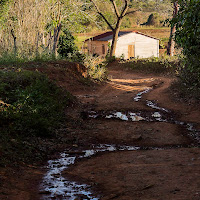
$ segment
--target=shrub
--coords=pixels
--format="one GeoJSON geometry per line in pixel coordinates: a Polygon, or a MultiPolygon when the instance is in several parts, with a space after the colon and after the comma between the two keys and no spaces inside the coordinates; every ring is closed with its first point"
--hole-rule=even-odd
{"type": "Polygon", "coordinates": [[[62,57],[66,58],[71,61],[82,62],[83,62],[84,58],[84,54],[83,56],[80,52],[79,54],[78,48],[75,44],[75,39],[74,37],[69,30],[65,29],[59,39],[58,52],[62,57]]]}
{"type": "Polygon", "coordinates": [[[99,57],[91,57],[89,56],[85,58],[84,63],[85,67],[87,68],[87,72],[88,76],[96,80],[102,81],[106,79],[107,77],[106,68],[106,64],[102,61],[105,61],[99,57]]]}
{"type": "Polygon", "coordinates": [[[12,52],[3,52],[0,56],[0,66],[10,66],[10,65],[14,66],[18,66],[18,67],[23,63],[29,62],[30,61],[41,62],[52,61],[61,59],[61,57],[60,56],[56,56],[47,50],[45,50],[40,53],[34,54],[30,56],[23,55],[18,53],[19,54],[15,54],[12,52]]]}
{"type": "Polygon", "coordinates": [[[183,82],[190,89],[195,91],[200,88],[200,36],[199,38],[200,30],[200,0],[195,0],[191,1],[187,0],[179,0],[179,4],[180,8],[178,13],[176,17],[170,22],[175,25],[176,25],[176,27],[175,40],[178,46],[182,48],[182,51],[185,57],[185,61],[182,69],[180,74],[183,82]]]}
{"type": "Polygon", "coordinates": [[[34,72],[22,70],[14,71],[7,70],[5,71],[0,71],[0,95],[1,99],[0,110],[0,125],[4,127],[10,134],[26,136],[38,136],[43,137],[51,135],[55,130],[55,129],[64,117],[63,109],[67,102],[66,101],[62,91],[44,75],[38,72],[34,72]]]}

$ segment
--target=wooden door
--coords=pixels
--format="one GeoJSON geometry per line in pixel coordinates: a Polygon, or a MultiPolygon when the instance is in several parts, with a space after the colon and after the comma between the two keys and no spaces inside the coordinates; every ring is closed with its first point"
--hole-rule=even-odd
{"type": "Polygon", "coordinates": [[[135,49],[134,45],[128,45],[128,57],[129,59],[135,57],[135,49]]]}

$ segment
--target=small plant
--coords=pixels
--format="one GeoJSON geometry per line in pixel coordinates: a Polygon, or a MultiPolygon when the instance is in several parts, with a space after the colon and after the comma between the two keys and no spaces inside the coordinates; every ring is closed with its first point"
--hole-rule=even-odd
{"type": "Polygon", "coordinates": [[[106,64],[105,64],[103,59],[99,57],[93,57],[87,56],[89,57],[86,57],[84,61],[84,65],[86,66],[88,75],[90,77],[93,79],[101,81],[106,79],[107,77],[106,68],[106,64]]]}
{"type": "Polygon", "coordinates": [[[76,62],[80,62],[82,63],[85,57],[85,55],[81,54],[78,50],[78,48],[75,43],[75,39],[74,37],[68,29],[66,29],[62,32],[64,33],[60,36],[58,48],[58,52],[62,57],[67,59],[67,60],[76,62]]]}

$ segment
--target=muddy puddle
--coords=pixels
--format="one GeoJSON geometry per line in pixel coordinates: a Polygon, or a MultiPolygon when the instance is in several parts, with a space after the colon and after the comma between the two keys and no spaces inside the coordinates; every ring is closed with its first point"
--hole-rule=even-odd
{"type": "Polygon", "coordinates": [[[89,118],[98,119],[116,119],[124,121],[130,121],[134,122],[143,121],[151,122],[156,121],[165,122],[169,121],[169,116],[166,114],[156,111],[157,112],[141,111],[137,112],[131,111],[126,111],[122,112],[118,111],[97,111],[99,112],[93,111],[89,111],[85,113],[82,115],[87,116],[88,120],[89,118]]]}
{"type": "MultiPolygon", "coordinates": [[[[187,131],[188,135],[194,142],[193,146],[199,146],[200,144],[200,130],[195,129],[195,124],[180,121],[176,120],[171,111],[162,107],[158,106],[156,102],[154,101],[146,100],[146,106],[147,106],[155,110],[154,112],[146,110],[140,111],[90,111],[84,112],[82,113],[83,119],[110,119],[126,121],[139,122],[139,121],[154,122],[163,122],[180,125],[180,126],[184,127],[187,131]]],[[[137,102],[142,99],[142,95],[147,93],[151,91],[153,89],[147,89],[137,94],[133,99],[137,102]]]]}
{"type": "Polygon", "coordinates": [[[95,197],[92,195],[92,191],[90,190],[91,186],[84,184],[80,184],[76,182],[70,181],[65,178],[62,176],[62,172],[75,163],[78,158],[78,160],[91,157],[95,155],[99,152],[107,152],[122,151],[129,150],[127,151],[139,150],[140,148],[141,147],[131,146],[122,146],[103,144],[101,144],[97,146],[92,146],[91,148],[87,150],[77,151],[73,151],[73,154],[66,151],[66,152],[61,153],[58,159],[48,161],[47,171],[43,179],[43,181],[40,187],[41,198],[42,200],[53,199],[64,199],[71,200],[84,199],[97,200],[101,198],[99,196],[95,197]]]}
{"type": "MultiPolygon", "coordinates": [[[[78,160],[91,157],[95,155],[100,152],[128,151],[145,150],[160,150],[174,148],[180,148],[184,146],[174,146],[164,148],[154,147],[125,146],[102,144],[97,146],[93,145],[91,148],[84,150],[79,149],[74,151],[73,154],[70,153],[66,150],[65,152],[61,153],[58,159],[48,161],[47,171],[44,177],[40,188],[41,194],[41,199],[62,199],[73,200],[84,199],[97,200],[101,198],[98,196],[94,196],[91,190],[91,186],[85,184],[81,184],[68,180],[62,176],[62,172],[72,165],[78,160]]],[[[146,105],[154,109],[154,111],[95,111],[91,111],[83,112],[82,116],[84,120],[93,119],[118,120],[134,122],[144,121],[149,122],[164,122],[176,124],[184,127],[187,131],[189,136],[193,138],[194,143],[189,146],[199,146],[200,142],[200,131],[195,129],[195,125],[191,123],[183,122],[176,120],[173,115],[170,111],[157,105],[156,102],[146,100],[146,105]]],[[[147,93],[153,89],[147,89],[135,95],[137,96],[132,99],[137,102],[142,99],[142,95],[147,93]]]]}

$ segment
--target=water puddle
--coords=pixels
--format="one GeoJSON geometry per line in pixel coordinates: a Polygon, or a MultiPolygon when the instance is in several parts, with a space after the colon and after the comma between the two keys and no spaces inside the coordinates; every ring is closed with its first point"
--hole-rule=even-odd
{"type": "Polygon", "coordinates": [[[158,106],[157,105],[155,102],[148,100],[146,100],[146,104],[147,106],[152,108],[155,109],[166,112],[170,112],[166,109],[158,106]]]}
{"type": "Polygon", "coordinates": [[[70,156],[69,154],[65,153],[61,153],[59,159],[54,160],[50,160],[49,159],[47,168],[48,170],[46,174],[43,179],[43,182],[41,186],[41,193],[43,193],[42,198],[40,198],[44,200],[51,199],[65,199],[74,200],[78,198],[79,197],[84,197],[84,199],[86,199],[97,200],[98,198],[93,197],[88,185],[84,184],[77,184],[79,183],[69,181],[62,176],[62,172],[67,169],[70,165],[73,165],[76,159],[76,156],[70,156]]]}
{"type": "Polygon", "coordinates": [[[69,166],[74,164],[77,159],[81,159],[93,156],[99,152],[104,152],[108,151],[111,152],[119,150],[117,151],[132,150],[131,151],[140,149],[140,147],[130,146],[120,146],[104,144],[101,144],[97,146],[93,146],[91,149],[87,150],[83,150],[81,154],[79,153],[74,152],[74,156],[71,155],[66,152],[60,154],[60,158],[54,160],[50,160],[48,161],[47,172],[44,177],[41,186],[40,192],[42,195],[41,199],[43,200],[54,199],[65,199],[69,200],[84,199],[96,200],[100,199],[99,197],[95,197],[92,194],[91,189],[90,191],[91,186],[85,184],[81,184],[67,180],[66,178],[62,176],[62,172],[68,168],[69,166]]]}
{"type": "Polygon", "coordinates": [[[134,97],[134,101],[139,102],[137,101],[141,100],[143,94],[145,94],[151,91],[152,89],[149,88],[145,90],[140,92],[134,97]]]}
{"type": "MultiPolygon", "coordinates": [[[[136,122],[140,121],[155,122],[164,122],[168,123],[175,124],[182,126],[188,131],[188,136],[189,136],[193,139],[195,143],[199,145],[200,143],[200,130],[196,130],[194,124],[175,120],[173,116],[170,111],[164,108],[158,106],[156,102],[154,101],[146,100],[146,105],[151,108],[155,109],[155,112],[147,111],[138,111],[140,112],[128,111],[123,112],[117,111],[101,111],[95,112],[97,111],[91,111],[85,112],[85,116],[87,116],[87,118],[91,118],[98,119],[98,118],[105,119],[118,119],[124,121],[129,121],[136,122]]],[[[140,92],[134,97],[134,101],[136,101],[137,102],[141,100],[143,94],[149,93],[148,92],[153,89],[147,89],[141,92],[140,92]]]]}
{"type": "Polygon", "coordinates": [[[97,111],[99,112],[93,111],[89,111],[84,113],[84,116],[87,116],[87,118],[100,119],[116,119],[124,121],[130,121],[134,122],[143,121],[151,122],[155,121],[166,122],[168,121],[168,115],[164,113],[159,112],[143,111],[138,112],[130,111],[121,112],[117,111],[97,111]]]}

